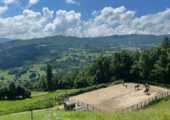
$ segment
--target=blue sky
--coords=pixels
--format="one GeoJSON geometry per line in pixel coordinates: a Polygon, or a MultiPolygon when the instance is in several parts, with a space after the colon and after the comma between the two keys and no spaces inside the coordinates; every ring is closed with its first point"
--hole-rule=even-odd
{"type": "Polygon", "coordinates": [[[0,31],[3,30],[3,32],[0,32],[0,37],[3,37],[15,39],[17,38],[22,39],[27,39],[31,38],[58,35],[72,36],[85,37],[91,37],[112,35],[119,34],[170,34],[170,0],[0,0],[0,31]]]}
{"type": "MultiPolygon", "coordinates": [[[[135,15],[139,17],[143,15],[157,13],[157,12],[165,10],[166,8],[170,8],[170,0],[79,0],[75,1],[80,4],[79,5],[75,4],[69,4],[64,1],[66,0],[38,0],[40,1],[36,4],[32,5],[29,9],[37,11],[41,11],[43,7],[47,7],[50,9],[54,10],[54,11],[62,9],[63,10],[68,10],[66,11],[74,10],[77,12],[81,12],[82,14],[83,19],[88,19],[93,11],[96,10],[100,10],[104,8],[105,7],[111,7],[116,8],[121,6],[125,6],[126,8],[130,10],[134,10],[138,13],[135,15]]],[[[12,16],[17,15],[22,13],[23,8],[27,8],[28,4],[29,4],[29,0],[20,0],[19,5],[20,3],[20,7],[18,6],[17,8],[16,4],[14,4],[10,5],[10,9],[6,12],[5,16],[12,16]]],[[[3,4],[1,1],[0,5],[4,5],[3,4]]]]}

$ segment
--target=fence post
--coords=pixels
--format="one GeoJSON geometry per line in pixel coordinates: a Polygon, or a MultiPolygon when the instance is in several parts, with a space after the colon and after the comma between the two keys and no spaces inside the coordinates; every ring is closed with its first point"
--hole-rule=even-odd
{"type": "Polygon", "coordinates": [[[33,111],[31,106],[30,108],[31,116],[31,120],[33,120],[33,111]]]}

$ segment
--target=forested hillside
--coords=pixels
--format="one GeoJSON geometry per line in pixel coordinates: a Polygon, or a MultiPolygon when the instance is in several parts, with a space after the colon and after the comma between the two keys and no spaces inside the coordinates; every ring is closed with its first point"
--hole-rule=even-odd
{"type": "Polygon", "coordinates": [[[64,74],[69,73],[74,69],[83,70],[90,64],[91,64],[96,57],[101,55],[104,56],[113,56],[114,52],[122,50],[134,51],[139,50],[150,49],[157,46],[161,43],[164,36],[146,35],[124,35],[120,36],[116,35],[116,36],[103,37],[93,38],[87,38],[67,37],[59,36],[42,38],[29,40],[19,40],[11,41],[3,43],[0,43],[0,80],[14,80],[18,81],[27,80],[36,81],[41,76],[45,74],[46,64],[52,64],[53,66],[54,72],[56,72],[60,75],[64,74]]]}
{"type": "Polygon", "coordinates": [[[170,40],[166,36],[160,46],[157,47],[149,50],[144,50],[140,52],[136,51],[137,52],[131,52],[125,51],[115,52],[113,56],[111,57],[107,57],[101,56],[96,59],[93,63],[93,64],[87,67],[84,71],[80,71],[76,70],[69,74],[64,75],[60,78],[55,73],[53,76],[52,68],[51,64],[47,66],[47,77],[45,77],[38,82],[37,88],[48,89],[56,89],[61,88],[59,89],[77,88],[88,87],[88,86],[100,84],[104,83],[113,82],[117,80],[121,79],[132,82],[139,82],[140,79],[150,82],[150,81],[170,85],[170,40]]]}

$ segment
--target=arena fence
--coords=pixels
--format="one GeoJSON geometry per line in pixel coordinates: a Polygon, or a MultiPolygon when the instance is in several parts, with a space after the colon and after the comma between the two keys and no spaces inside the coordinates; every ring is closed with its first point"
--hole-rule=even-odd
{"type": "Polygon", "coordinates": [[[82,102],[78,100],[76,102],[78,106],[84,106],[88,109],[87,110],[95,112],[101,112],[102,110],[92,105],[82,102]]]}
{"type": "Polygon", "coordinates": [[[159,94],[150,98],[138,103],[123,109],[123,110],[130,111],[134,110],[139,109],[147,105],[152,101],[156,99],[164,98],[165,97],[170,96],[170,91],[166,91],[168,92],[165,92],[161,94],[159,94]]]}

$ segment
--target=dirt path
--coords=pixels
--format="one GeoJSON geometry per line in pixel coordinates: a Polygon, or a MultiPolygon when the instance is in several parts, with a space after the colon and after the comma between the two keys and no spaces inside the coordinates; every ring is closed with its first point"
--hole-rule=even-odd
{"type": "Polygon", "coordinates": [[[132,83],[128,83],[126,87],[121,84],[97,90],[79,95],[75,96],[71,98],[70,99],[82,101],[83,102],[94,106],[104,111],[116,111],[116,110],[125,108],[143,101],[154,96],[158,94],[160,94],[167,91],[167,89],[157,87],[153,86],[150,87],[150,92],[149,90],[150,95],[146,95],[144,92],[145,88],[144,85],[140,85],[140,90],[136,90],[135,87],[136,84],[132,83]]]}
{"type": "Polygon", "coordinates": [[[31,95],[31,97],[39,96],[44,95],[49,93],[47,92],[42,92],[44,93],[40,93],[31,95]]]}

